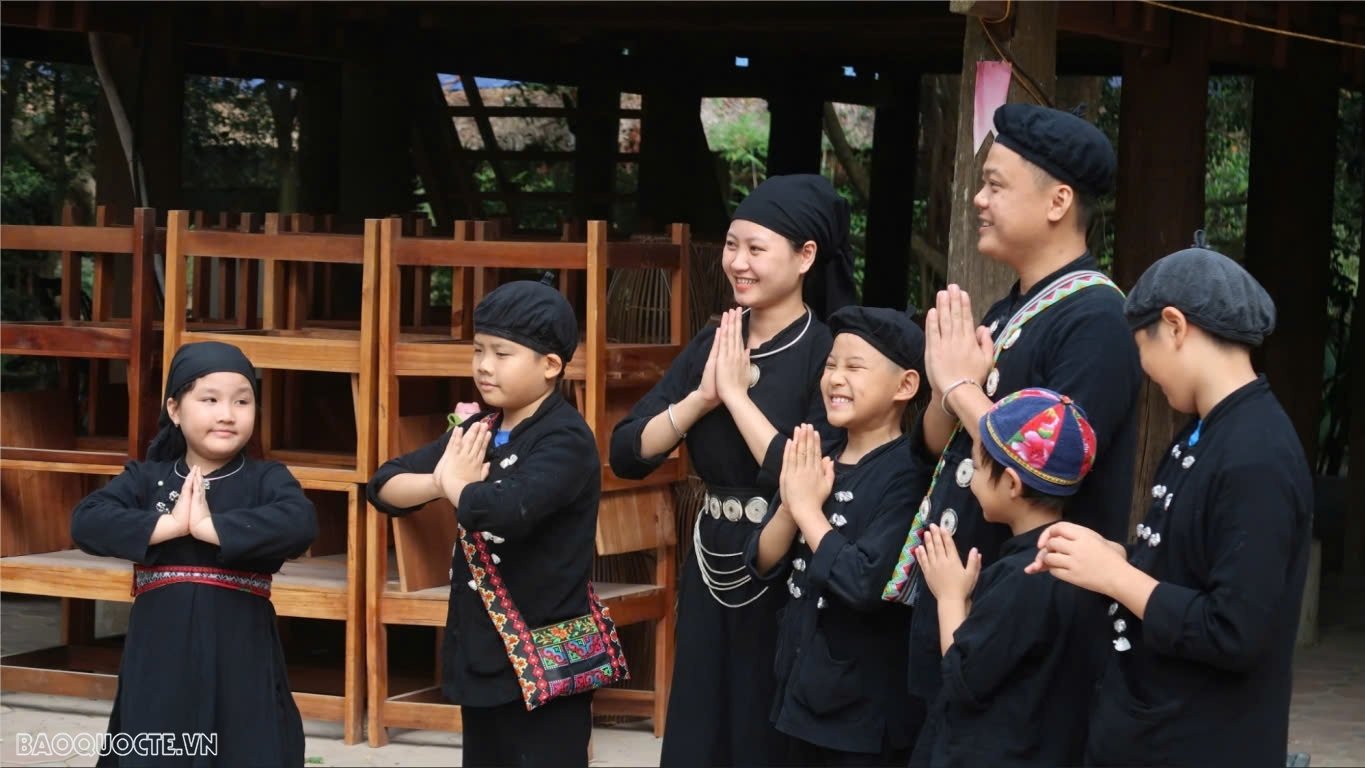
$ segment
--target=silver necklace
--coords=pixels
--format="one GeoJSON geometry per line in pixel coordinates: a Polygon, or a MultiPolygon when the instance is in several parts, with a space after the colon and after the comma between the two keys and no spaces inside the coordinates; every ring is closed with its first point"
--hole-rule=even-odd
{"type": "MultiPolygon", "coordinates": [[[[215,477],[205,477],[203,481],[203,489],[206,491],[211,489],[211,482],[224,479],[233,475],[240,471],[244,467],[245,461],[245,456],[239,456],[239,466],[228,473],[215,477]]],[[[188,475],[180,473],[178,468],[179,462],[177,461],[173,468],[174,473],[182,479],[188,479],[188,475]]],[[[188,464],[186,461],[187,467],[188,471],[188,464]]]]}
{"type": "MultiPolygon", "coordinates": [[[[799,342],[810,328],[813,318],[813,312],[807,304],[806,309],[806,322],[801,332],[791,341],[777,349],[758,354],[749,354],[751,359],[749,388],[753,388],[758,382],[761,376],[761,372],[755,360],[771,356],[786,350],[799,342]]],[[[749,313],[752,308],[746,308],[741,315],[749,313]]]]}

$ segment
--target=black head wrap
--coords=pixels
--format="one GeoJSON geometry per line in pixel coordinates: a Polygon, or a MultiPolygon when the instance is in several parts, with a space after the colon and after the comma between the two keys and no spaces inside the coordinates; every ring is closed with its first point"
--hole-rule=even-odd
{"type": "Polygon", "coordinates": [[[751,192],[737,208],[734,218],[754,222],[800,244],[813,240],[817,246],[816,260],[804,283],[803,294],[806,301],[821,318],[842,307],[857,303],[853,275],[853,256],[849,243],[850,208],[848,202],[838,194],[826,178],[817,174],[793,174],[769,177],[751,192]]]}
{"type": "Polygon", "coordinates": [[[901,369],[918,371],[923,381],[924,374],[925,334],[907,313],[889,308],[859,307],[846,307],[836,311],[829,319],[828,324],[832,335],[848,333],[861,337],[901,369]]]}
{"type": "Polygon", "coordinates": [[[527,347],[540,354],[557,354],[566,367],[572,358],[578,342],[578,324],[573,308],[560,292],[544,282],[522,280],[503,284],[484,297],[475,308],[473,322],[475,331],[504,338],[527,347]]]}
{"type": "Polygon", "coordinates": [[[259,395],[254,366],[236,346],[220,342],[209,341],[186,344],[179,348],[170,363],[158,424],[160,430],[147,449],[147,461],[173,461],[185,455],[186,445],[181,429],[172,422],[165,402],[204,375],[220,372],[234,372],[242,374],[250,383],[254,394],[259,395]]]}

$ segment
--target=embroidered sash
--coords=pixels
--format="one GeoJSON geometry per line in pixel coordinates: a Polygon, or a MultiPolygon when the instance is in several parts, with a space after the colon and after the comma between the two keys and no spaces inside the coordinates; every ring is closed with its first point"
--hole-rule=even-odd
{"type": "MultiPolygon", "coordinates": [[[[1105,275],[1096,271],[1086,270],[1066,274],[1049,284],[1028,303],[1013,315],[995,339],[993,365],[998,362],[1002,353],[1013,344],[1024,325],[1042,312],[1081,290],[1095,286],[1108,286],[1123,295],[1121,290],[1105,275]]],[[[891,578],[885,586],[882,595],[882,600],[913,605],[917,591],[913,577],[917,574],[913,552],[922,542],[922,532],[930,523],[931,501],[938,480],[943,472],[947,454],[946,447],[934,470],[929,488],[914,518],[891,578]]],[[[962,430],[960,422],[951,433],[948,442],[949,446],[962,430]]]]}

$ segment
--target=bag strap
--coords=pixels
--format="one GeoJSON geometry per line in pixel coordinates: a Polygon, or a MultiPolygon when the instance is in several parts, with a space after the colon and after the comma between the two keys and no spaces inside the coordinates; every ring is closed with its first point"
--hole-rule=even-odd
{"type": "MultiPolygon", "coordinates": [[[[1092,270],[1083,270],[1065,274],[1047,285],[1031,300],[1013,315],[997,337],[994,344],[994,361],[998,362],[1012,335],[1017,334],[1027,322],[1076,293],[1093,286],[1106,286],[1124,295],[1115,283],[1103,273],[1092,270]]],[[[931,483],[917,511],[891,578],[885,586],[882,595],[882,600],[913,605],[917,584],[908,584],[916,570],[913,552],[922,542],[922,531],[927,527],[930,511],[930,501],[946,463],[946,449],[941,455],[931,477],[931,483]]],[[[963,428],[960,422],[955,426],[948,439],[950,445],[963,428]]]]}

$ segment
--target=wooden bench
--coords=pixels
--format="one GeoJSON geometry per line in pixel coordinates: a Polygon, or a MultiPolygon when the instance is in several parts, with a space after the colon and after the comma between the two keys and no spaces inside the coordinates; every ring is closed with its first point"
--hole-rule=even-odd
{"type": "MultiPolygon", "coordinates": [[[[671,674],[675,580],[673,512],[669,484],[686,476],[685,458],[679,452],[646,482],[625,481],[612,474],[606,460],[611,427],[642,392],[657,381],[687,342],[686,299],[672,301],[672,333],[667,344],[611,344],[607,342],[606,311],[608,269],[660,268],[668,272],[674,297],[687,297],[688,228],[675,224],[669,243],[608,242],[605,222],[590,222],[583,242],[511,242],[485,239],[488,230],[473,222],[456,222],[453,238],[408,238],[395,221],[384,221],[380,231],[380,460],[403,454],[438,436],[445,426],[444,414],[404,414],[399,396],[400,380],[413,377],[470,378],[472,357],[472,306],[491,280],[486,270],[520,268],[578,272],[583,275],[585,337],[565,373],[566,387],[596,435],[603,462],[603,494],[596,539],[598,556],[648,551],[656,559],[648,583],[596,585],[619,626],[655,620],[654,690],[601,690],[594,700],[595,713],[652,717],[656,734],[662,734],[671,674]],[[402,267],[452,267],[451,323],[440,333],[402,333],[402,267]]],[[[450,504],[437,500],[415,514],[391,520],[371,507],[367,529],[368,574],[366,602],[370,745],[386,744],[388,727],[452,730],[461,728],[456,708],[443,702],[437,679],[398,681],[389,677],[388,628],[395,625],[444,627],[449,593],[448,569],[456,530],[450,504]]]]}

